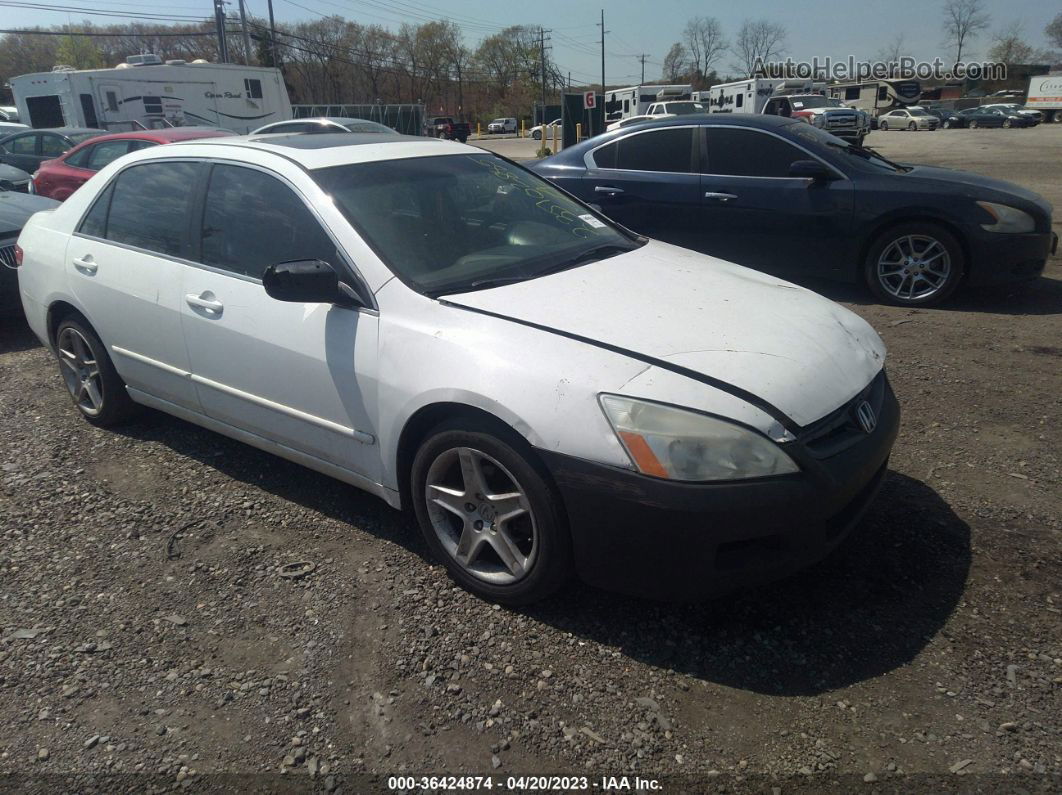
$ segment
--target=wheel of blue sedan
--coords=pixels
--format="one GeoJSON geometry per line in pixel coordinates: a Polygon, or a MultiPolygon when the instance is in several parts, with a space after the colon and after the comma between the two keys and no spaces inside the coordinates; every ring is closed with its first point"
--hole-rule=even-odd
{"type": "Polygon", "coordinates": [[[412,491],[417,517],[427,545],[460,584],[488,599],[517,605],[537,600],[552,593],[567,580],[570,570],[570,545],[559,499],[547,478],[523,448],[527,444],[504,431],[470,420],[437,428],[417,453],[412,470],[412,491]]]}
{"type": "Polygon", "coordinates": [[[956,289],[964,273],[964,257],[962,249],[955,237],[944,228],[934,223],[915,223],[900,224],[881,233],[870,247],[864,268],[865,281],[877,297],[887,303],[905,306],[927,306],[942,302],[956,289]]]}

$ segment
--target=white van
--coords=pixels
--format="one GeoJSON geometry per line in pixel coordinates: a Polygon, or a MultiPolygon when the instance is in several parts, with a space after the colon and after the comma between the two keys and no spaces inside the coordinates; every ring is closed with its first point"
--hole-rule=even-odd
{"type": "Polygon", "coordinates": [[[509,117],[505,118],[498,118],[490,122],[487,127],[487,132],[490,134],[515,133],[517,131],[518,125],[516,118],[509,117]]]}

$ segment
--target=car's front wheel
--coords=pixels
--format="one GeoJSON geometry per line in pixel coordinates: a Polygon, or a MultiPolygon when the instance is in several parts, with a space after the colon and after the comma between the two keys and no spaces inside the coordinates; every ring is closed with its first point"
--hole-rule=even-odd
{"type": "Polygon", "coordinates": [[[568,580],[573,566],[570,541],[560,498],[527,442],[511,431],[483,420],[464,418],[444,423],[430,433],[413,460],[410,492],[419,525],[431,553],[443,562],[452,577],[466,589],[488,600],[510,604],[528,604],[552,594],[568,580]]]}
{"type": "Polygon", "coordinates": [[[542,132],[538,130],[534,130],[536,131],[533,131],[532,136],[534,140],[540,140],[542,137],[542,132]]]}
{"type": "Polygon", "coordinates": [[[865,281],[872,292],[884,302],[902,306],[923,306],[939,304],[952,294],[961,280],[965,269],[965,258],[958,240],[943,227],[931,222],[914,222],[897,225],[880,234],[870,246],[864,265],[865,281]]]}
{"type": "Polygon", "coordinates": [[[1001,125],[1005,128],[1011,128],[1013,124],[1012,120],[1010,119],[1005,119],[1001,125]]]}
{"type": "Polygon", "coordinates": [[[137,412],[137,406],[129,397],[124,384],[114,367],[104,345],[89,325],[74,316],[61,322],[56,330],[55,345],[61,375],[77,409],[88,422],[103,427],[119,424],[132,418],[137,412]]]}
{"type": "Polygon", "coordinates": [[[968,124],[969,129],[975,129],[979,127],[977,120],[970,120],[968,124]]]}
{"type": "Polygon", "coordinates": [[[917,125],[915,122],[911,122],[908,126],[908,131],[916,131],[917,129],[917,125]]]}
{"type": "Polygon", "coordinates": [[[883,131],[887,131],[888,129],[888,123],[882,120],[879,124],[879,129],[883,131]]]}

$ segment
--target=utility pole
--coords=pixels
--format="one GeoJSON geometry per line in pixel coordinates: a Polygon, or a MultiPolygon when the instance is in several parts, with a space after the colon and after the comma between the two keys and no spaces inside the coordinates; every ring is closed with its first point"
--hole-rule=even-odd
{"type": "Polygon", "coordinates": [[[280,68],[280,62],[277,47],[275,22],[274,17],[273,4],[272,0],[268,0],[268,9],[270,29],[271,50],[272,54],[274,68],[280,68]]]}
{"type": "MultiPolygon", "coordinates": [[[[605,92],[606,88],[605,77],[605,34],[606,34],[604,18],[604,10],[602,8],[600,14],[601,41],[600,39],[601,53],[601,66],[602,116],[603,121],[605,117],[605,92]]],[[[589,131],[593,135],[593,112],[590,116],[589,131]]],[[[603,125],[602,132],[604,131],[604,123],[603,125]]]]}
{"type": "Polygon", "coordinates": [[[217,31],[219,58],[219,63],[228,63],[229,61],[225,27],[225,14],[223,0],[215,0],[214,2],[216,27],[217,31]]]}
{"type": "MultiPolygon", "coordinates": [[[[540,123],[546,125],[546,88],[547,74],[546,51],[546,33],[551,31],[547,31],[540,27],[540,58],[541,80],[541,116],[540,123]]],[[[543,128],[543,136],[542,140],[545,141],[545,128],[543,128]]]]}
{"type": "Polygon", "coordinates": [[[251,65],[251,47],[247,24],[245,3],[244,0],[238,0],[241,22],[242,36],[245,54],[245,65],[251,65]]]}
{"type": "Polygon", "coordinates": [[[635,56],[641,63],[641,82],[639,85],[646,85],[646,60],[649,56],[649,52],[645,52],[635,56]]]}

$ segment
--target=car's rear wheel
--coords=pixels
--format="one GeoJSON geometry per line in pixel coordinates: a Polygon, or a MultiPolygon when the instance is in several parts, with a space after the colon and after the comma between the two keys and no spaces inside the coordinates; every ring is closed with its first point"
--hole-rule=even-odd
{"type": "Polygon", "coordinates": [[[979,127],[977,120],[971,119],[968,124],[969,129],[975,129],[979,127]]]}
{"type": "Polygon", "coordinates": [[[1008,128],[1012,127],[1012,120],[1010,119],[1005,119],[1002,124],[1003,128],[1008,128]]]}
{"type": "Polygon", "coordinates": [[[463,418],[447,422],[434,429],[418,450],[412,466],[410,490],[417,518],[427,545],[459,584],[485,599],[510,604],[528,604],[552,594],[569,579],[572,569],[570,540],[560,498],[528,444],[516,434],[484,420],[463,418]]]}
{"type": "Polygon", "coordinates": [[[953,122],[950,120],[945,120],[942,125],[945,129],[949,129],[953,127],[953,122]]]}
{"type": "Polygon", "coordinates": [[[930,222],[915,222],[897,225],[883,232],[870,247],[864,266],[865,281],[872,292],[883,302],[904,306],[925,306],[939,304],[950,296],[961,281],[965,268],[965,259],[962,248],[956,238],[945,228],[930,222]]]}
{"type": "Polygon", "coordinates": [[[538,130],[534,130],[532,134],[533,139],[538,140],[542,139],[542,132],[538,130]]]}
{"type": "Polygon", "coordinates": [[[883,131],[887,131],[888,129],[888,124],[886,121],[883,121],[879,122],[879,129],[883,131]]]}
{"type": "Polygon", "coordinates": [[[55,346],[61,375],[75,405],[83,417],[92,424],[103,427],[115,425],[129,420],[137,414],[138,407],[129,397],[124,384],[114,367],[104,345],[89,326],[78,318],[68,318],[60,323],[56,331],[55,346]]]}

